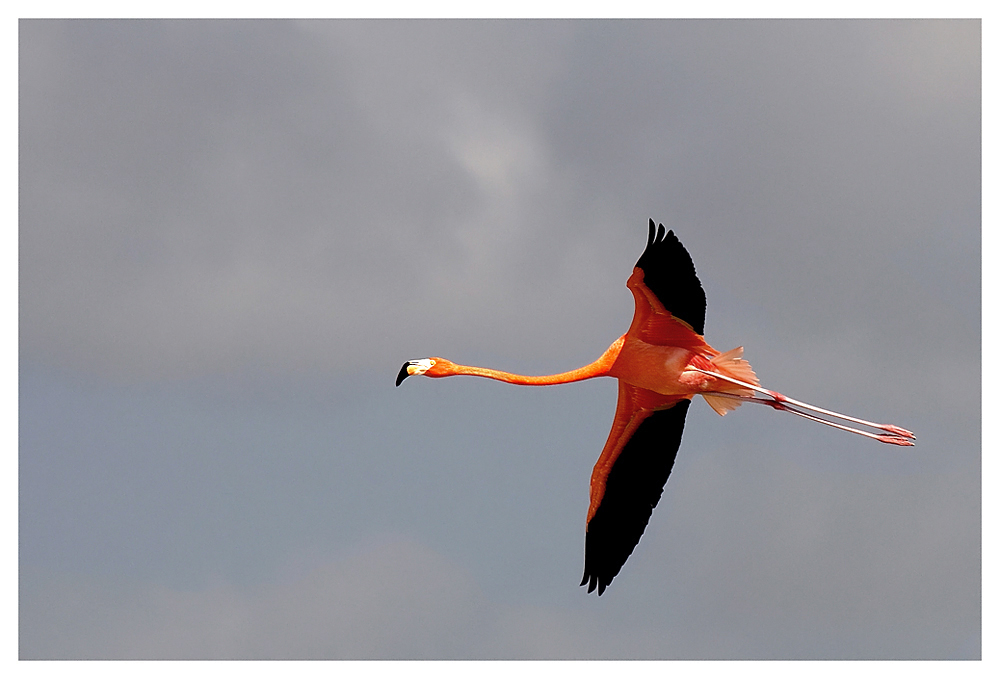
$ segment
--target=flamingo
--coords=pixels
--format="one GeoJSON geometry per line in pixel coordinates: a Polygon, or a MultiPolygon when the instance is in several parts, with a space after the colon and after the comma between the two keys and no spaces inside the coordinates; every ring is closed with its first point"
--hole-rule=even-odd
{"type": "Polygon", "coordinates": [[[554,385],[607,376],[618,379],[617,407],[608,439],[590,477],[590,505],[587,513],[584,575],[581,584],[602,595],[636,547],[660,498],[675,461],[690,401],[698,394],[721,416],[745,403],[757,403],[888,444],[913,446],[914,433],[893,425],[879,424],[813,406],[762,387],[739,346],[721,354],[703,339],[707,300],[689,254],[674,234],[650,219],[647,243],[627,282],[636,304],[631,327],[594,362],[571,371],[547,376],[525,376],[486,368],[460,365],[439,357],[405,361],[396,379],[397,388],[411,374],[435,378],[467,374],[520,385],[554,385]],[[831,421],[821,415],[873,429],[875,433],[831,421]]]}

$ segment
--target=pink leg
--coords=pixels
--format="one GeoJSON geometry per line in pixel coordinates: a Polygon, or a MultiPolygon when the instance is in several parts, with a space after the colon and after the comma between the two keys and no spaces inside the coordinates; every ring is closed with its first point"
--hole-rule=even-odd
{"type": "Polygon", "coordinates": [[[790,413],[823,424],[845,431],[857,434],[886,443],[904,446],[914,446],[913,442],[900,436],[884,434],[875,434],[829,421],[800,411],[791,406],[776,400],[736,395],[722,392],[704,392],[704,394],[727,398],[737,399],[746,402],[750,402],[769,406],[777,410],[790,413]]]}
{"type": "Polygon", "coordinates": [[[885,443],[900,445],[914,445],[906,439],[916,439],[913,433],[898,426],[875,423],[834,412],[792,399],[774,391],[714,372],[690,366],[694,370],[766,395],[770,399],[761,399],[716,392],[709,392],[719,396],[730,397],[771,406],[776,409],[791,412],[800,416],[844,430],[870,437],[885,443]],[[888,432],[889,435],[877,435],[841,425],[802,412],[789,406],[794,405],[836,418],[888,432]]]}

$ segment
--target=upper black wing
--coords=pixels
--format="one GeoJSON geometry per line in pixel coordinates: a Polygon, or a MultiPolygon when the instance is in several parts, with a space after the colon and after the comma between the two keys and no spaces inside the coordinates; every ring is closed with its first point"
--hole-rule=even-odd
{"type": "Polygon", "coordinates": [[[636,264],[644,273],[643,282],[673,316],[687,323],[700,335],[704,335],[704,327],[706,311],[706,295],[696,274],[694,265],[690,255],[671,230],[665,234],[663,224],[656,228],[651,218],[649,224],[649,234],[646,247],[636,264]]]}
{"type": "Polygon", "coordinates": [[[603,499],[587,526],[584,576],[581,585],[589,583],[588,594],[597,588],[599,596],[618,573],[636,546],[662,493],[673,466],[680,444],[686,415],[691,400],[683,399],[670,408],[654,411],[645,418],[625,445],[608,474],[603,499]]]}

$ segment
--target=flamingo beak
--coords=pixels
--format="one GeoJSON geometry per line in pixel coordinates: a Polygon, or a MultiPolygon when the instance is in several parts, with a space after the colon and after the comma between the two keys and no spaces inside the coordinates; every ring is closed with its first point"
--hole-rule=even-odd
{"type": "Polygon", "coordinates": [[[409,370],[412,366],[412,362],[408,361],[403,364],[403,365],[397,376],[395,383],[396,387],[400,386],[403,380],[407,378],[411,374],[409,370]]]}

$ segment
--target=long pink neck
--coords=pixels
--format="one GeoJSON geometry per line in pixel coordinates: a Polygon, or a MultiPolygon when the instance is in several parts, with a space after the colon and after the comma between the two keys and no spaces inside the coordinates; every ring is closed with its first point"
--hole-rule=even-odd
{"type": "Polygon", "coordinates": [[[588,365],[566,372],[552,375],[538,376],[526,376],[492,369],[473,366],[466,366],[452,363],[446,369],[446,373],[439,376],[464,375],[478,376],[519,385],[551,385],[568,383],[607,375],[620,351],[624,340],[624,336],[610,346],[599,359],[588,365]]]}

